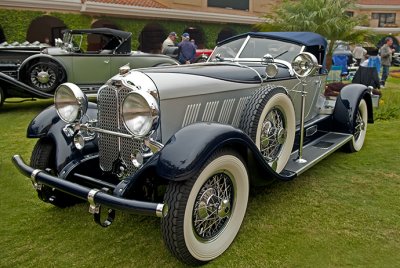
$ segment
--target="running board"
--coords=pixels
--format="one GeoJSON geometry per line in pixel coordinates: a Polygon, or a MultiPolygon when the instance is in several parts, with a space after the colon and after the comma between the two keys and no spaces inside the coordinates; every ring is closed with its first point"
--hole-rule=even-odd
{"type": "Polygon", "coordinates": [[[354,135],[342,133],[330,132],[322,136],[306,145],[303,149],[303,157],[301,157],[307,161],[306,163],[299,163],[296,161],[298,157],[298,150],[292,153],[285,168],[287,170],[295,173],[299,175],[307,170],[329,155],[337,150],[352,139],[354,135]]]}

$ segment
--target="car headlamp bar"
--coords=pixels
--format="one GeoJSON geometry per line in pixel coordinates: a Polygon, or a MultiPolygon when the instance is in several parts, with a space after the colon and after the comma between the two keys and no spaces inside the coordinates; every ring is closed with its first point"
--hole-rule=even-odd
{"type": "Polygon", "coordinates": [[[149,147],[153,153],[154,153],[162,149],[165,146],[161,143],[156,141],[151,138],[144,138],[133,136],[135,135],[121,133],[103,129],[97,127],[93,127],[87,124],[82,124],[80,129],[86,129],[90,131],[117,136],[118,137],[131,139],[139,141],[144,141],[145,145],[149,147]]]}

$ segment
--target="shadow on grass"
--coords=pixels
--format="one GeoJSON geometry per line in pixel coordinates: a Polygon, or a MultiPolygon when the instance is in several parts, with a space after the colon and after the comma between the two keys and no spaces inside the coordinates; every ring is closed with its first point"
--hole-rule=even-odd
{"type": "Polygon", "coordinates": [[[35,110],[40,111],[53,104],[53,99],[31,99],[11,98],[13,99],[8,99],[4,102],[3,106],[0,107],[0,114],[3,113],[14,112],[33,111],[35,110]]]}

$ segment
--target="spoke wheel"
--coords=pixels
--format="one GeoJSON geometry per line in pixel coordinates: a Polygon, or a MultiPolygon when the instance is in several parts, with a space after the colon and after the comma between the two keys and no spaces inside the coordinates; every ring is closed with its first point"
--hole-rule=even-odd
{"type": "Polygon", "coordinates": [[[353,136],[352,140],[348,143],[348,151],[353,152],[355,152],[360,151],[363,146],[365,140],[367,129],[368,116],[368,112],[367,105],[364,99],[362,99],[359,104],[358,109],[356,113],[353,132],[353,136]]]}
{"type": "MultiPolygon", "coordinates": [[[[30,166],[37,169],[45,170],[52,175],[57,176],[57,172],[54,161],[55,157],[55,149],[54,145],[51,140],[44,138],[40,138],[36,144],[32,152],[30,166]]],[[[37,190],[38,196],[42,201],[50,203],[58,207],[62,208],[73,205],[79,201],[79,199],[68,195],[62,192],[47,186],[43,185],[41,189],[37,190]]]]}
{"type": "Polygon", "coordinates": [[[241,121],[239,127],[252,138],[267,163],[278,173],[283,170],[290,156],[293,147],[295,134],[295,112],[291,101],[283,87],[266,86],[256,91],[250,99],[243,112],[241,121]]]}
{"type": "Polygon", "coordinates": [[[246,211],[249,189],[248,175],[243,159],[234,151],[222,150],[214,154],[204,165],[197,175],[184,182],[171,182],[166,191],[165,200],[169,207],[169,212],[166,217],[162,219],[162,229],[164,241],[172,253],[183,262],[192,265],[198,265],[209,261],[221,255],[230,245],[238,232],[246,211]]]}
{"type": "Polygon", "coordinates": [[[33,65],[29,68],[28,73],[28,83],[34,88],[41,91],[49,93],[54,91],[63,79],[64,75],[63,70],[55,64],[50,62],[40,62],[33,65]]]}

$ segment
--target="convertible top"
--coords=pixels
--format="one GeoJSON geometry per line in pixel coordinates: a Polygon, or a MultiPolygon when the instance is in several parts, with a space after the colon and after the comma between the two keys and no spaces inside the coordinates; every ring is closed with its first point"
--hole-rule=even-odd
{"type": "Polygon", "coordinates": [[[249,32],[247,33],[241,34],[230,38],[220,42],[221,44],[232,40],[233,39],[242,38],[242,37],[250,35],[250,36],[263,37],[284,41],[301,44],[307,46],[322,46],[325,48],[327,47],[327,43],[326,39],[322,36],[316,33],[310,32],[249,32]]]}
{"type": "Polygon", "coordinates": [[[127,54],[131,53],[131,37],[132,33],[109,28],[96,28],[92,29],[82,29],[70,30],[68,29],[63,31],[63,33],[78,34],[94,34],[103,35],[109,37],[110,37],[110,39],[118,40],[118,43],[112,42],[110,42],[110,46],[109,48],[107,44],[103,49],[111,50],[115,50],[115,53],[120,54],[127,54]]]}

